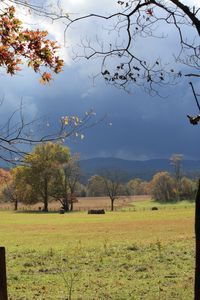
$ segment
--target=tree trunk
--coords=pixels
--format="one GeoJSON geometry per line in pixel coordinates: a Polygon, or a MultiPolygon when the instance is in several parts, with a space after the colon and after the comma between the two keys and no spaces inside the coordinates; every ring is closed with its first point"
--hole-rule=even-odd
{"type": "Polygon", "coordinates": [[[114,211],[114,199],[111,199],[111,211],[114,211]]]}
{"type": "Polygon", "coordinates": [[[63,171],[65,172],[64,183],[64,188],[65,194],[63,200],[63,208],[65,211],[66,212],[70,211],[69,210],[69,202],[67,190],[68,190],[67,177],[66,169],[63,171]]]}
{"type": "Polygon", "coordinates": [[[196,245],[196,252],[195,271],[195,281],[194,296],[194,300],[200,300],[200,179],[198,185],[198,190],[196,195],[196,199],[195,216],[195,227],[196,245]]]}
{"type": "Polygon", "coordinates": [[[48,181],[45,177],[44,186],[44,206],[43,210],[44,212],[48,212],[48,181]]]}
{"type": "Polygon", "coordinates": [[[71,204],[70,211],[73,211],[73,201],[72,199],[71,204]]]}
{"type": "Polygon", "coordinates": [[[14,202],[14,210],[17,211],[18,209],[18,202],[17,198],[14,202]]]}
{"type": "Polygon", "coordinates": [[[62,203],[63,207],[64,211],[65,209],[65,212],[68,212],[69,210],[69,205],[68,200],[66,197],[63,201],[63,205],[62,203]]]}

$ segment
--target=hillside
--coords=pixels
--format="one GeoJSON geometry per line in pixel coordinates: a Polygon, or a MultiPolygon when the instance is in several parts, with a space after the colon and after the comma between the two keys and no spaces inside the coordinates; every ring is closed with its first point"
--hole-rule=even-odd
{"type": "MultiPolygon", "coordinates": [[[[150,180],[155,173],[161,171],[167,171],[171,173],[173,172],[173,167],[169,159],[154,159],[142,161],[131,160],[127,160],[115,158],[91,158],[93,159],[81,160],[80,165],[82,171],[83,177],[83,181],[85,181],[91,176],[95,174],[100,174],[104,170],[113,170],[111,169],[119,170],[123,175],[125,181],[130,179],[136,177],[140,178],[144,180],[150,180]]],[[[192,177],[200,173],[200,161],[188,160],[182,160],[182,174],[192,177]]]]}

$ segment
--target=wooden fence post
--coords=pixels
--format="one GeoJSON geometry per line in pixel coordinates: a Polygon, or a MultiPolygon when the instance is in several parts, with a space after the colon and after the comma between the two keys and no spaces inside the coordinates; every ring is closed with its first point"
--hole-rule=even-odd
{"type": "Polygon", "coordinates": [[[0,247],[0,299],[3,300],[8,300],[7,291],[7,285],[6,268],[6,264],[5,249],[4,247],[0,247]]]}

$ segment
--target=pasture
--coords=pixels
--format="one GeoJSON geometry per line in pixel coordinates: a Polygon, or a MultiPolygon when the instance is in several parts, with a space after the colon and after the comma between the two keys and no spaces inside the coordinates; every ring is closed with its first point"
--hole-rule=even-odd
{"type": "Polygon", "coordinates": [[[173,205],[167,205],[156,211],[146,210],[153,204],[148,200],[140,200],[129,205],[134,207],[134,211],[124,211],[108,212],[104,215],[89,215],[85,212],[76,212],[62,215],[55,213],[15,213],[11,211],[0,211],[0,244],[7,248],[7,264],[9,300],[48,300],[52,299],[97,300],[111,299],[116,300],[130,299],[135,300],[188,300],[193,299],[194,265],[194,205],[187,202],[173,205]]]}

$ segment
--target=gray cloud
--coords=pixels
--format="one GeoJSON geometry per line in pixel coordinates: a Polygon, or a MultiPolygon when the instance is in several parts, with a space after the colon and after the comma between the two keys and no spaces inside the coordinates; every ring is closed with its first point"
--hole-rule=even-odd
{"type": "Polygon", "coordinates": [[[163,157],[168,157],[173,153],[182,153],[188,158],[199,158],[199,151],[197,145],[197,137],[199,133],[199,128],[190,125],[186,117],[187,113],[195,113],[196,109],[192,94],[186,82],[168,89],[169,97],[165,99],[157,97],[151,97],[140,90],[136,88],[131,95],[110,86],[106,86],[104,82],[99,80],[94,88],[88,77],[83,75],[78,70],[77,66],[67,67],[62,74],[57,77],[49,86],[41,86],[38,82],[37,76],[29,71],[25,70],[23,75],[11,78],[7,76],[2,78],[1,83],[1,92],[5,97],[5,103],[6,109],[2,111],[4,116],[8,115],[19,103],[22,96],[24,100],[27,104],[26,109],[29,117],[44,116],[51,121],[51,126],[53,130],[62,115],[81,114],[93,107],[97,114],[97,119],[106,114],[109,116],[104,122],[87,131],[85,135],[85,140],[81,141],[67,141],[73,152],[80,152],[82,157],[107,156],[113,156],[134,159],[138,158],[163,157]],[[108,126],[111,121],[113,126],[108,126]]]}
{"type": "MultiPolygon", "coordinates": [[[[19,104],[22,96],[26,106],[26,114],[28,118],[35,118],[38,116],[43,116],[50,121],[52,130],[57,126],[60,117],[64,115],[79,114],[83,114],[92,107],[97,112],[97,118],[100,118],[107,113],[108,116],[106,120],[85,133],[85,140],[67,141],[67,145],[69,145],[73,152],[79,152],[82,158],[101,156],[112,156],[133,159],[140,159],[162,157],[168,157],[175,153],[180,153],[184,154],[186,158],[199,158],[198,139],[199,131],[199,127],[191,126],[188,121],[186,114],[197,114],[195,103],[187,81],[185,81],[175,86],[169,87],[165,90],[165,94],[169,94],[167,98],[151,97],[143,92],[138,87],[134,88],[131,94],[107,85],[99,78],[94,86],[89,76],[99,70],[99,61],[86,62],[82,60],[66,66],[63,73],[54,77],[54,81],[48,86],[41,86],[38,81],[38,76],[30,70],[24,69],[22,73],[15,77],[1,76],[1,97],[5,96],[5,104],[1,111],[1,120],[5,119],[19,104]],[[112,122],[112,126],[108,125],[112,122]]],[[[172,38],[169,47],[173,44],[174,38],[172,38]]]]}

